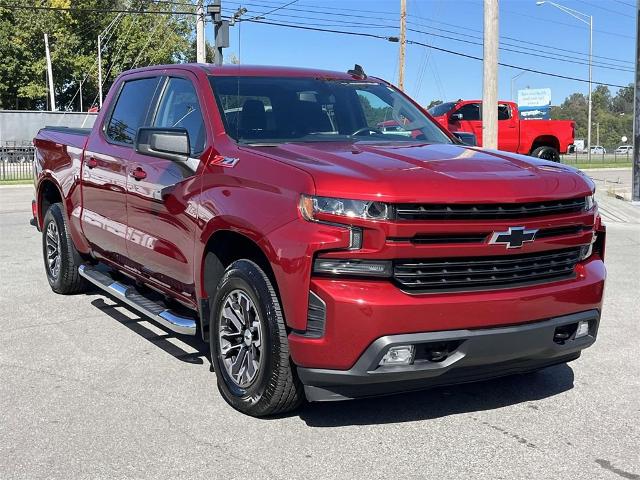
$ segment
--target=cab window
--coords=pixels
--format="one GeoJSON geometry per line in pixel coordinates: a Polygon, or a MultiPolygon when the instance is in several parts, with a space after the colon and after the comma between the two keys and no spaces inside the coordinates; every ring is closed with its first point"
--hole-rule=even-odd
{"type": "Polygon", "coordinates": [[[137,132],[137,130],[145,124],[153,98],[159,85],[159,77],[137,79],[124,82],[105,130],[106,136],[112,141],[129,145],[133,145],[137,132]]]}
{"type": "Polygon", "coordinates": [[[202,113],[195,88],[190,80],[184,78],[172,77],[168,81],[161,98],[153,124],[154,127],[183,128],[188,131],[192,156],[202,153],[205,147],[206,131],[202,113]]]}
{"type": "Polygon", "coordinates": [[[462,114],[463,118],[462,119],[466,121],[476,121],[481,119],[481,105],[478,103],[470,103],[464,105],[454,113],[462,114]]]}

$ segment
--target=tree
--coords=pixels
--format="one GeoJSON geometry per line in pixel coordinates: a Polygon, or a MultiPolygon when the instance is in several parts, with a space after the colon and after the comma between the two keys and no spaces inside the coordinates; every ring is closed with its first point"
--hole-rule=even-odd
{"type": "Polygon", "coordinates": [[[634,95],[634,88],[632,83],[627,86],[622,88],[617,92],[616,96],[612,98],[611,107],[612,111],[616,113],[621,114],[629,115],[633,113],[634,95]]]}
{"type": "MultiPolygon", "coordinates": [[[[598,143],[609,149],[614,148],[620,144],[623,136],[632,138],[633,121],[631,113],[633,112],[633,85],[621,88],[613,97],[607,86],[597,85],[592,94],[592,146],[598,143]],[[599,140],[597,133],[599,128],[599,140]]],[[[565,99],[559,107],[552,107],[551,115],[552,119],[564,119],[573,120],[576,124],[575,138],[587,139],[588,105],[588,97],[580,93],[574,93],[565,99]]]]}
{"type": "Polygon", "coordinates": [[[184,62],[193,50],[190,41],[195,21],[195,15],[155,12],[194,12],[193,4],[188,0],[177,0],[162,3],[148,0],[45,0],[38,5],[66,8],[70,10],[35,10],[0,7],[0,108],[25,109],[45,109],[47,104],[46,64],[43,38],[44,32],[49,35],[56,100],[59,109],[79,109],[79,83],[83,81],[83,102],[85,109],[97,102],[97,36],[113,22],[112,28],[104,34],[102,53],[103,77],[103,92],[107,91],[114,79],[124,70],[151,64],[184,62]],[[144,14],[86,11],[90,9],[105,10],[144,10],[144,14]]]}
{"type": "Polygon", "coordinates": [[[426,108],[427,110],[435,106],[442,104],[444,102],[441,100],[432,100],[428,105],[426,108]]]}

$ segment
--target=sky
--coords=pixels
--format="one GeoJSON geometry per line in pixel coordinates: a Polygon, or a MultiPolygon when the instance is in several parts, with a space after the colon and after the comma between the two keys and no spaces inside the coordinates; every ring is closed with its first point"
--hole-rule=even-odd
{"type": "MultiPolygon", "coordinates": [[[[229,48],[224,50],[227,59],[234,55],[244,64],[299,66],[344,71],[360,63],[368,75],[380,77],[397,84],[399,44],[383,39],[295,29],[242,21],[231,28],[229,48]]],[[[548,4],[537,6],[535,0],[499,0],[500,63],[588,80],[589,26],[548,4]]],[[[293,0],[222,0],[225,15],[242,6],[248,10],[242,17],[248,19],[263,16],[266,21],[297,24],[303,26],[372,34],[386,37],[399,35],[400,0],[293,0]]],[[[593,17],[594,88],[598,81],[625,86],[633,81],[636,22],[636,0],[560,0],[563,5],[593,17]]],[[[482,58],[483,0],[407,0],[407,39],[482,58]]],[[[425,106],[432,100],[478,99],[482,97],[482,62],[409,43],[406,54],[405,91],[425,106]]],[[[498,76],[500,100],[511,99],[511,88],[552,88],[552,105],[558,105],[573,92],[588,93],[588,84],[500,66],[498,76]]],[[[214,39],[210,25],[207,31],[208,41],[214,39]]]]}

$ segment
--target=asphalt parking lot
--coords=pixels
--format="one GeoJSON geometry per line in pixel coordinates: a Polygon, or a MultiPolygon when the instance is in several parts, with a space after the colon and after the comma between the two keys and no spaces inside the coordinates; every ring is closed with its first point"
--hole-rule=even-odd
{"type": "Polygon", "coordinates": [[[0,479],[188,478],[315,479],[343,478],[444,479],[640,479],[640,229],[639,209],[602,195],[600,199],[608,226],[607,259],[609,277],[598,342],[577,361],[530,375],[371,400],[307,405],[294,414],[280,418],[254,419],[235,412],[219,396],[207,357],[207,347],[197,340],[169,334],[97,292],[67,297],[51,293],[43,271],[39,233],[29,225],[31,187],[0,187],[0,479]]]}

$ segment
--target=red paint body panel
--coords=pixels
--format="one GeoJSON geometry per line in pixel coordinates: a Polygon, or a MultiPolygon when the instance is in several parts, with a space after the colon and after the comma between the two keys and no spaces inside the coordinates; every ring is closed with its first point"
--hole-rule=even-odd
{"type": "Polygon", "coordinates": [[[211,237],[221,231],[235,232],[255,243],[269,260],[290,333],[290,346],[294,363],[309,367],[348,369],[369,344],[381,335],[502,325],[534,321],[600,307],[606,271],[598,255],[578,265],[576,279],[534,286],[479,292],[409,295],[385,280],[332,280],[311,275],[314,257],[381,259],[503,255],[544,251],[588,244],[595,229],[602,230],[597,211],[517,220],[426,221],[369,221],[343,218],[344,225],[304,221],[298,209],[301,194],[403,203],[518,203],[584,197],[593,193],[593,182],[572,168],[528,157],[452,144],[300,143],[288,143],[273,147],[241,146],[226,135],[208,75],[303,76],[352,80],[348,74],[311,70],[242,66],[177,65],[153,67],[125,73],[117,79],[89,137],[45,129],[35,138],[39,199],[44,181],[52,181],[63,199],[76,247],[194,309],[207,295],[204,283],[204,260],[211,237]],[[123,81],[151,76],[182,76],[194,84],[206,124],[206,147],[191,173],[179,169],[174,162],[136,153],[131,146],[109,143],[102,127],[123,81]],[[406,239],[422,233],[489,233],[525,224],[529,228],[583,226],[582,233],[541,239],[513,252],[500,245],[478,244],[415,245],[406,239]],[[306,330],[309,289],[328,304],[325,337],[315,340],[295,333],[306,330]],[[364,229],[363,249],[347,251],[350,239],[349,224],[364,229]],[[231,168],[220,163],[223,158],[239,159],[231,168]]]}
{"type": "MultiPolygon", "coordinates": [[[[521,120],[517,104],[509,101],[500,101],[499,105],[506,105],[511,113],[511,118],[498,121],[498,150],[528,155],[538,144],[553,146],[562,154],[567,153],[569,145],[574,144],[575,122],[568,120],[521,120]]],[[[446,114],[434,117],[442,126],[452,132],[467,132],[475,134],[478,146],[482,146],[482,120],[452,120],[451,115],[457,112],[466,105],[473,104],[482,104],[481,100],[458,101],[446,114]]]]}

